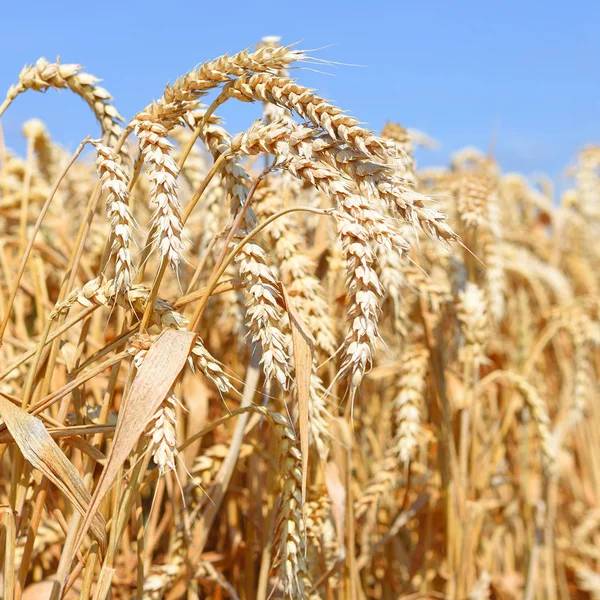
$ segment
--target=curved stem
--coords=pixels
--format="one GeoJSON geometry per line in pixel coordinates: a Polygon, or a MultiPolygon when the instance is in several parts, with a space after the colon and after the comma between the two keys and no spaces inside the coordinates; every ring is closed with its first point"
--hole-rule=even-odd
{"type": "Polygon", "coordinates": [[[2,322],[0,325],[0,346],[6,329],[21,279],[25,271],[26,265],[34,245],[35,239],[52,201],[62,181],[71,167],[77,159],[90,139],[89,135],[85,140],[83,140],[61,173],[44,204],[34,227],[28,244],[23,255],[17,276],[15,279],[7,305],[5,314],[2,322]]]}
{"type": "Polygon", "coordinates": [[[14,99],[14,97],[12,98],[7,97],[4,101],[0,107],[0,118],[7,109],[10,105],[14,99]]]}
{"type": "MultiPolygon", "coordinates": [[[[85,318],[100,307],[100,305],[95,305],[85,309],[80,313],[57,329],[50,335],[48,336],[43,345],[44,346],[48,344],[72,327],[81,320],[85,318]]],[[[8,366],[0,375],[0,382],[4,379],[15,369],[35,355],[38,349],[38,346],[27,352],[8,366]]]]}
{"type": "Polygon", "coordinates": [[[29,202],[31,186],[35,140],[34,136],[29,136],[27,140],[26,161],[23,183],[20,213],[19,236],[19,248],[20,252],[24,252],[27,242],[27,226],[29,207],[29,202]]]}
{"type": "Polygon", "coordinates": [[[202,316],[212,293],[216,287],[219,279],[227,267],[229,263],[225,261],[228,248],[239,228],[259,184],[272,168],[268,167],[256,177],[241,208],[236,214],[221,252],[217,260],[207,287],[207,294],[198,306],[190,323],[189,331],[197,330],[202,316]]]}
{"type": "Polygon", "coordinates": [[[131,356],[130,351],[124,351],[113,356],[92,369],[84,373],[66,385],[45,397],[35,404],[28,408],[27,412],[34,415],[38,414],[65,396],[85,382],[100,374],[109,367],[131,356]]]}
{"type": "Polygon", "coordinates": [[[222,166],[225,161],[231,157],[230,153],[227,152],[222,154],[216,159],[207,175],[202,183],[186,207],[181,221],[185,224],[191,213],[212,179],[222,166]]]}
{"type": "Polygon", "coordinates": [[[183,151],[179,159],[178,164],[179,168],[181,169],[188,157],[196,141],[212,115],[216,109],[226,101],[229,97],[227,89],[224,89],[220,95],[215,99],[204,114],[200,122],[196,127],[191,137],[183,151]]]}
{"type": "MultiPolygon", "coordinates": [[[[277,219],[282,216],[291,212],[302,211],[323,215],[331,215],[334,209],[327,210],[304,206],[305,207],[292,207],[281,210],[270,217],[260,224],[245,236],[231,251],[223,260],[220,267],[216,271],[206,287],[206,291],[191,321],[192,325],[190,331],[196,329],[208,302],[217,285],[220,278],[231,263],[240,249],[261,231],[277,219]]],[[[226,250],[233,236],[230,232],[224,250],[226,250]]],[[[236,231],[232,226],[231,231],[236,231]]]]}
{"type": "Polygon", "coordinates": [[[222,232],[213,236],[200,261],[196,268],[188,286],[185,294],[189,294],[196,284],[198,280],[201,273],[205,267],[208,260],[222,232]]]}

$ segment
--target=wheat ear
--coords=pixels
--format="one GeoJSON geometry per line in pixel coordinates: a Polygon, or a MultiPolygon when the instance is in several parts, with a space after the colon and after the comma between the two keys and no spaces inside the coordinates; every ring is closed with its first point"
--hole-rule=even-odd
{"type": "Polygon", "coordinates": [[[117,154],[106,146],[98,142],[94,142],[97,152],[96,168],[104,190],[108,192],[108,196],[106,200],[106,215],[111,227],[111,255],[115,256],[115,276],[114,281],[117,292],[124,292],[132,282],[134,269],[130,246],[133,240],[133,233],[134,221],[129,205],[131,195],[127,186],[129,177],[123,166],[119,163],[117,154]]]}
{"type": "Polygon", "coordinates": [[[428,364],[429,354],[426,348],[419,344],[410,344],[402,354],[402,365],[398,387],[398,392],[392,404],[396,425],[396,433],[392,444],[401,463],[405,465],[413,458],[420,439],[423,435],[421,420],[421,409],[424,404],[424,398],[426,387],[426,376],[428,364]]]}
{"type": "MultiPolygon", "coordinates": [[[[9,88],[6,101],[11,102],[20,94],[28,90],[43,92],[49,88],[62,89],[68,88],[83,99],[90,107],[101,125],[105,144],[110,147],[114,147],[124,131],[119,123],[124,121],[112,102],[112,97],[106,89],[97,85],[101,80],[90,74],[81,72],[82,66],[77,64],[50,63],[43,56],[33,65],[28,65],[24,67],[19,75],[19,82],[9,88]]],[[[128,161],[128,155],[124,149],[119,152],[121,161],[128,161]]]]}
{"type": "Polygon", "coordinates": [[[256,243],[246,243],[236,254],[235,260],[238,264],[241,277],[246,287],[246,309],[250,334],[255,342],[259,342],[263,350],[261,362],[267,380],[275,379],[283,390],[288,390],[291,380],[291,370],[288,343],[280,328],[284,313],[278,302],[280,298],[280,294],[277,288],[277,279],[267,265],[265,252],[256,243]]]}
{"type": "Polygon", "coordinates": [[[176,273],[184,251],[184,244],[182,238],[182,223],[181,208],[178,197],[178,186],[177,179],[179,172],[179,166],[169,154],[173,147],[167,138],[169,130],[154,118],[151,113],[138,113],[131,123],[140,142],[140,150],[143,157],[148,166],[148,176],[153,185],[150,194],[152,212],[151,223],[151,237],[154,250],[158,251],[162,259],[167,261],[176,273]]]}

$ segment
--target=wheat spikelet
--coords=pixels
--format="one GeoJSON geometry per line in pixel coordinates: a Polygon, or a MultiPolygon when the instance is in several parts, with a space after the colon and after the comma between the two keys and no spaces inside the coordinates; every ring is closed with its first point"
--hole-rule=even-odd
{"type": "Polygon", "coordinates": [[[316,546],[321,546],[321,538],[323,533],[324,521],[328,518],[331,508],[331,501],[325,490],[318,486],[314,486],[309,489],[307,495],[307,500],[304,507],[304,511],[306,516],[306,527],[307,539],[309,543],[308,550],[314,550],[316,546]]]}
{"type": "Polygon", "coordinates": [[[373,475],[367,482],[360,496],[355,503],[354,509],[357,518],[361,518],[373,507],[378,506],[381,498],[390,493],[404,483],[404,477],[398,468],[398,454],[396,448],[389,448],[382,458],[375,463],[373,471],[373,475]]]}
{"type": "Polygon", "coordinates": [[[521,273],[528,279],[538,279],[548,287],[552,292],[557,302],[562,305],[569,305],[573,300],[575,295],[572,284],[568,277],[558,268],[542,260],[526,248],[505,242],[501,246],[502,261],[505,269],[521,273]]]}
{"type": "Polygon", "coordinates": [[[281,564],[281,576],[283,584],[283,591],[286,598],[297,600],[304,599],[310,587],[310,577],[308,572],[304,554],[304,520],[302,514],[301,484],[302,478],[301,474],[302,462],[301,455],[296,445],[296,438],[288,420],[280,414],[271,413],[271,418],[278,431],[280,442],[281,465],[280,470],[283,488],[281,492],[280,515],[275,538],[279,545],[277,557],[281,564]]]}
{"type": "Polygon", "coordinates": [[[491,159],[476,147],[471,146],[467,146],[453,153],[450,158],[450,164],[453,171],[461,172],[468,171],[477,171],[479,172],[488,170],[491,165],[491,159]]]}
{"type": "Polygon", "coordinates": [[[220,365],[213,356],[209,353],[200,337],[198,337],[192,350],[191,356],[189,358],[189,362],[192,369],[197,368],[214,384],[221,393],[225,393],[234,389],[232,384],[220,365]]]}
{"type": "Polygon", "coordinates": [[[591,385],[591,378],[592,368],[590,360],[588,343],[579,345],[576,341],[575,343],[574,360],[575,372],[574,393],[573,402],[570,413],[570,419],[573,424],[579,423],[585,416],[591,385]]]}
{"type": "Polygon", "coordinates": [[[424,395],[426,387],[426,375],[429,355],[427,350],[424,346],[417,344],[411,344],[405,350],[402,356],[403,365],[401,370],[397,394],[392,405],[396,423],[396,432],[393,443],[395,450],[400,461],[405,465],[412,459],[422,433],[420,410],[424,402],[424,395]]]}
{"type": "MultiPolygon", "coordinates": [[[[190,488],[186,492],[191,492],[192,498],[196,501],[206,497],[205,489],[209,486],[217,474],[221,466],[223,461],[227,456],[229,448],[226,444],[214,444],[214,445],[202,450],[202,454],[196,457],[190,469],[192,477],[190,488]]],[[[251,444],[242,444],[239,455],[239,461],[248,457],[253,453],[254,449],[251,444]]]]}
{"type": "MultiPolygon", "coordinates": [[[[161,475],[175,469],[175,459],[177,455],[176,438],[177,419],[176,408],[178,402],[172,390],[163,401],[148,425],[146,434],[150,441],[150,451],[161,475]]],[[[135,351],[133,365],[139,370],[156,338],[157,337],[146,334],[136,334],[130,341],[132,347],[135,351]]]]}
{"type": "MultiPolygon", "coordinates": [[[[287,287],[290,298],[315,340],[315,349],[328,357],[335,353],[336,345],[334,324],[330,314],[322,286],[318,278],[314,276],[316,266],[307,254],[304,238],[292,218],[284,214],[274,221],[267,231],[266,236],[274,251],[281,280],[287,287]]],[[[264,219],[271,217],[284,207],[273,185],[260,189],[256,212],[257,218],[264,219]]]]}
{"type": "MultiPolygon", "coordinates": [[[[292,112],[285,108],[272,103],[267,102],[263,104],[263,121],[267,124],[278,122],[285,122],[295,126],[295,121],[292,112]]],[[[301,191],[301,183],[287,172],[282,172],[279,177],[280,193],[282,197],[287,198],[300,195],[301,191]]],[[[275,36],[267,36],[261,40],[259,47],[265,46],[268,47],[280,47],[279,38],[275,36]]],[[[290,76],[285,68],[280,68],[275,75],[282,77],[290,76]]]]}
{"type": "Polygon", "coordinates": [[[180,104],[186,104],[197,100],[208,91],[223,83],[228,83],[233,77],[240,77],[249,72],[276,72],[304,59],[305,55],[300,51],[293,50],[289,47],[271,47],[265,46],[252,53],[246,50],[230,56],[224,55],[212,61],[206,63],[176,80],[175,84],[167,86],[160,103],[167,105],[180,104]]]}
{"type": "MultiPolygon", "coordinates": [[[[178,453],[176,436],[177,428],[177,417],[176,408],[179,401],[171,389],[161,404],[148,425],[146,434],[150,441],[150,452],[161,476],[176,468],[175,461],[178,453]]],[[[146,334],[137,334],[129,341],[135,352],[133,359],[133,364],[138,371],[157,337],[146,334]]]]}
{"type": "MultiPolygon", "coordinates": [[[[308,490],[307,500],[305,504],[304,511],[306,521],[307,553],[306,561],[309,569],[312,581],[317,581],[322,570],[330,574],[326,582],[330,588],[334,588],[340,581],[336,574],[332,572],[339,555],[339,544],[336,536],[331,507],[331,501],[325,489],[320,486],[315,486],[308,490]]],[[[326,590],[322,589],[322,594],[326,594],[326,590]]]]}
{"type": "MultiPolygon", "coordinates": [[[[289,122],[293,122],[293,117],[291,111],[278,105],[266,102],[263,107],[263,119],[266,123],[270,123],[281,120],[288,120],[289,122]]],[[[281,48],[280,39],[276,36],[267,36],[262,38],[260,43],[257,47],[257,49],[262,47],[275,48],[281,48]]],[[[282,77],[288,77],[288,73],[286,69],[282,67],[277,70],[276,75],[282,77]]]]}
{"type": "Polygon", "coordinates": [[[213,238],[218,235],[223,224],[223,203],[224,195],[223,184],[218,176],[212,179],[207,188],[204,197],[204,209],[202,215],[202,226],[199,233],[199,238],[196,244],[199,257],[203,256],[213,238]]]}
{"type": "MultiPolygon", "coordinates": [[[[199,187],[203,180],[203,175],[208,169],[206,154],[202,153],[198,145],[194,144],[191,149],[181,169],[180,175],[187,181],[192,193],[199,187]]],[[[170,136],[177,142],[178,149],[177,158],[180,158],[186,145],[192,137],[193,133],[187,129],[179,127],[174,129],[170,132],[170,136]]],[[[196,118],[196,113],[193,112],[194,120],[201,117],[200,113],[196,118]]],[[[214,186],[214,179],[210,182],[214,186]]]]}
{"type": "Polygon", "coordinates": [[[380,336],[378,326],[380,305],[384,292],[373,267],[375,260],[374,252],[368,244],[368,235],[362,224],[339,219],[338,230],[346,260],[346,283],[350,297],[350,305],[348,311],[351,327],[344,340],[344,357],[340,370],[340,376],[349,375],[351,397],[353,397],[366,371],[371,365],[372,355],[380,336]]]}
{"type": "Polygon", "coordinates": [[[589,259],[581,255],[574,255],[570,256],[566,256],[563,261],[563,267],[573,283],[568,287],[574,288],[576,292],[597,295],[600,290],[600,287],[589,259]]]}
{"type": "Polygon", "coordinates": [[[181,208],[178,197],[178,186],[177,179],[179,172],[179,168],[169,153],[173,147],[167,138],[168,129],[155,119],[151,114],[143,112],[135,116],[131,123],[140,142],[140,151],[148,167],[148,176],[152,184],[150,195],[153,213],[151,219],[151,237],[154,250],[158,251],[162,260],[167,260],[173,270],[177,273],[184,250],[182,231],[181,208]]]}
{"type": "Polygon", "coordinates": [[[600,149],[596,146],[587,146],[578,154],[578,164],[575,176],[576,186],[579,203],[579,208],[583,215],[589,218],[597,219],[600,215],[600,178],[598,175],[598,168],[600,165],[600,149]]]}
{"type": "Polygon", "coordinates": [[[117,155],[114,151],[100,143],[94,142],[97,152],[96,168],[104,190],[108,192],[108,196],[106,200],[106,211],[107,219],[111,226],[111,255],[115,255],[115,276],[114,281],[117,293],[126,291],[133,279],[133,260],[130,249],[130,245],[133,240],[133,232],[134,220],[129,207],[130,195],[127,186],[128,176],[123,166],[119,164],[117,155]]]}
{"type": "MultiPolygon", "coordinates": [[[[222,294],[218,301],[212,307],[209,305],[211,312],[224,331],[233,338],[243,343],[248,332],[246,324],[246,315],[244,290],[238,290],[229,294],[222,294]]],[[[236,265],[230,265],[226,271],[224,276],[231,279],[235,279],[239,278],[239,271],[236,265]]]]}
{"type": "Polygon", "coordinates": [[[151,440],[152,446],[151,453],[161,475],[168,471],[175,469],[175,459],[177,455],[176,440],[177,419],[176,412],[176,405],[178,401],[171,391],[155,414],[149,426],[148,436],[151,440]]]}
{"type": "Polygon", "coordinates": [[[316,447],[320,459],[325,464],[329,456],[331,441],[330,422],[331,416],[328,411],[325,403],[325,399],[327,394],[321,378],[317,372],[317,363],[313,361],[310,378],[309,387],[308,414],[310,438],[310,443],[316,447]]]}
{"type": "Polygon", "coordinates": [[[490,313],[496,323],[499,323],[504,315],[505,307],[505,299],[504,295],[505,287],[505,279],[504,268],[501,245],[502,235],[502,228],[497,200],[497,196],[494,192],[488,198],[487,210],[488,222],[488,230],[486,239],[484,243],[484,258],[487,268],[486,274],[487,292],[490,313]]]}
{"type": "MultiPolygon", "coordinates": [[[[248,196],[251,179],[246,170],[234,154],[225,159],[221,174],[221,179],[225,194],[230,199],[230,212],[234,216],[245,203],[248,196]]],[[[217,125],[211,125],[206,127],[202,135],[206,145],[215,160],[224,154],[228,156],[231,152],[231,137],[223,128],[217,125]]],[[[257,225],[253,207],[249,206],[246,211],[244,218],[247,227],[251,228],[257,225]]]]}
{"type": "MultiPolygon", "coordinates": [[[[268,124],[258,121],[247,131],[233,140],[233,149],[249,154],[264,152],[280,157],[282,161],[287,159],[288,168],[297,176],[302,176],[302,171],[319,159],[322,163],[317,170],[332,173],[343,173],[352,179],[365,199],[373,198],[378,202],[384,203],[393,215],[397,214],[412,226],[420,228],[429,235],[441,240],[456,240],[457,236],[445,223],[445,215],[427,205],[427,198],[409,187],[406,182],[387,166],[374,162],[368,156],[340,146],[340,142],[330,135],[320,135],[311,127],[291,124],[287,121],[281,121],[268,124]],[[290,153],[296,156],[298,160],[290,160],[290,153]]],[[[381,224],[385,220],[376,210],[371,210],[371,216],[381,224]]],[[[320,187],[316,182],[310,181],[313,185],[320,187]]],[[[342,184],[349,189],[348,182],[342,184]]]]}
{"type": "MultiPolygon", "coordinates": [[[[0,202],[0,207],[5,213],[10,210],[17,208],[22,201],[24,194],[23,188],[25,181],[25,176],[26,166],[25,162],[7,152],[7,158],[3,168],[0,172],[0,182],[3,192],[0,202]]],[[[50,191],[49,184],[43,172],[31,165],[28,176],[29,182],[28,199],[31,204],[40,204],[45,201],[50,191]]],[[[56,199],[56,206],[61,205],[64,200],[64,195],[60,194],[56,199]]],[[[34,146],[40,138],[39,137],[34,140],[34,146]]]]}
{"type": "Polygon", "coordinates": [[[165,597],[165,594],[175,580],[177,575],[180,570],[180,558],[173,563],[162,565],[152,565],[151,571],[144,580],[143,587],[143,600],[160,600],[165,597]]]}
{"type": "Polygon", "coordinates": [[[504,372],[505,375],[513,384],[522,395],[531,412],[537,433],[540,439],[542,460],[544,471],[548,474],[552,474],[556,467],[556,450],[554,441],[551,430],[551,422],[546,405],[538,393],[535,387],[522,376],[513,372],[504,372]]]}
{"type": "MultiPolygon", "coordinates": [[[[499,182],[499,199],[502,206],[503,219],[509,226],[517,228],[520,224],[534,226],[537,221],[551,222],[553,218],[552,203],[549,196],[534,189],[530,186],[525,178],[517,174],[508,173],[502,176],[499,182]]],[[[542,249],[541,245],[536,244],[537,249],[542,249]]]]}
{"type": "Polygon", "coordinates": [[[464,352],[458,356],[464,361],[469,356],[477,367],[485,362],[487,357],[487,343],[489,336],[487,305],[484,292],[474,283],[468,282],[463,291],[459,293],[459,302],[457,306],[457,317],[460,323],[465,343],[464,352]]]}
{"type": "Polygon", "coordinates": [[[283,311],[277,302],[280,296],[277,286],[277,280],[265,262],[265,252],[256,244],[251,242],[244,245],[237,253],[235,259],[238,264],[241,277],[246,287],[246,310],[249,321],[248,326],[253,340],[260,343],[263,350],[261,361],[267,382],[274,377],[282,389],[287,390],[290,384],[291,370],[287,340],[279,328],[283,315],[283,311]]]}
{"type": "Polygon", "coordinates": [[[395,168],[396,174],[406,181],[407,185],[415,186],[417,182],[416,166],[413,154],[412,136],[409,133],[401,124],[388,121],[384,126],[381,132],[382,137],[390,139],[395,143],[397,150],[397,159],[391,163],[395,168]]]}
{"type": "Polygon", "coordinates": [[[406,338],[408,334],[409,324],[409,319],[406,310],[406,304],[404,296],[406,282],[404,272],[405,264],[401,256],[396,250],[388,248],[384,246],[380,246],[377,250],[377,271],[382,285],[386,293],[386,302],[390,308],[390,312],[392,315],[392,326],[394,334],[402,339],[406,338]]]}
{"type": "MultiPolygon", "coordinates": [[[[48,183],[52,183],[66,157],[52,142],[49,134],[43,122],[38,119],[30,119],[23,124],[23,134],[33,141],[33,146],[36,157],[36,170],[43,178],[48,183]]],[[[32,179],[32,187],[36,184],[32,179]]]]}
{"type": "Polygon", "coordinates": [[[478,174],[466,174],[458,181],[457,198],[457,207],[461,218],[466,228],[479,228],[485,226],[488,216],[487,206],[489,197],[493,192],[493,188],[491,184],[488,180],[487,176],[477,173],[478,174]]]}
{"type": "Polygon", "coordinates": [[[323,99],[289,78],[279,77],[266,73],[258,73],[253,75],[249,74],[240,77],[232,82],[229,92],[232,96],[245,101],[255,101],[270,102],[297,113],[301,117],[310,121],[328,133],[334,139],[345,143],[356,150],[369,156],[385,157],[396,152],[393,144],[373,134],[360,126],[358,120],[345,114],[341,109],[328,103],[323,99]]]}
{"type": "MultiPolygon", "coordinates": [[[[146,309],[150,294],[150,289],[142,285],[131,285],[125,293],[118,293],[113,280],[107,280],[102,276],[89,281],[80,289],[76,289],[67,295],[64,301],[57,303],[48,318],[55,319],[59,314],[63,314],[76,304],[84,307],[99,306],[113,307],[117,305],[128,310],[133,310],[139,318],[146,309]]],[[[183,328],[188,322],[186,317],[176,311],[171,303],[159,297],[154,304],[151,317],[151,323],[163,327],[183,328]]]]}
{"type": "MultiPolygon", "coordinates": [[[[19,75],[19,82],[8,89],[7,100],[11,101],[19,95],[30,89],[36,91],[43,92],[50,88],[61,89],[68,88],[83,99],[90,106],[102,128],[104,143],[109,147],[114,147],[124,131],[119,123],[124,120],[112,103],[112,97],[107,90],[97,84],[101,81],[90,74],[81,72],[82,65],[73,64],[49,63],[43,56],[33,65],[26,65],[19,75]]],[[[127,161],[128,155],[123,149],[120,153],[120,161],[127,161]]]]}
{"type": "Polygon", "coordinates": [[[593,388],[594,372],[592,360],[593,347],[598,341],[598,324],[594,322],[583,312],[578,311],[570,317],[567,324],[572,336],[573,346],[574,380],[573,399],[569,414],[569,420],[572,425],[578,424],[584,417],[587,411],[588,403],[593,388]]]}

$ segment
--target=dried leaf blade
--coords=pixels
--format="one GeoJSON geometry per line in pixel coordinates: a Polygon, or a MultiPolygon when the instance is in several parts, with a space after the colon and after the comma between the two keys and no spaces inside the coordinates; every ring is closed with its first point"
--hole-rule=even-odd
{"type": "Polygon", "coordinates": [[[282,290],[289,318],[292,336],[295,365],[296,388],[299,410],[299,421],[300,441],[302,460],[302,503],[306,501],[306,492],[308,468],[309,440],[309,418],[308,413],[309,409],[310,383],[314,345],[312,337],[305,325],[297,310],[293,307],[286,289],[282,284],[282,290]]]}
{"type": "Polygon", "coordinates": [[[165,328],[149,350],[133,382],[123,408],[119,415],[111,452],[93,495],[89,508],[86,513],[74,549],[79,547],[104,497],[110,488],[121,467],[132,450],[160,405],[168,393],[186,362],[196,339],[196,333],[165,328]]]}
{"type": "MultiPolygon", "coordinates": [[[[81,514],[85,516],[91,501],[91,496],[77,470],[67,458],[45,428],[41,420],[13,404],[0,395],[0,414],[24,457],[34,468],[38,470],[63,492],[81,514]]],[[[106,525],[103,518],[100,514],[96,514],[90,521],[90,527],[94,536],[103,550],[106,546],[106,525]]]]}

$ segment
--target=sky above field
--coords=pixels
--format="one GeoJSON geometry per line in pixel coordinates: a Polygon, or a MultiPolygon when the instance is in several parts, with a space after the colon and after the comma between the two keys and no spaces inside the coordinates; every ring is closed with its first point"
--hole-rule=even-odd
{"type": "MultiPolygon", "coordinates": [[[[313,56],[345,65],[314,66],[295,71],[294,76],[378,131],[389,118],[425,132],[442,144],[438,152],[418,152],[419,165],[445,164],[450,153],[467,145],[493,150],[505,171],[546,172],[562,187],[563,172],[580,146],[590,142],[600,143],[600,1],[459,1],[388,2],[366,1],[194,2],[70,1],[50,2],[9,0],[3,4],[0,25],[0,84],[4,91],[14,82],[22,66],[40,57],[84,64],[86,70],[103,79],[121,113],[128,118],[161,94],[165,84],[198,64],[224,53],[251,47],[264,35],[280,35],[285,43],[297,42],[300,49],[318,49],[313,56]]],[[[98,127],[84,102],[68,93],[51,91],[44,95],[31,92],[18,98],[1,119],[8,145],[22,152],[21,123],[34,116],[45,120],[53,138],[72,149],[88,134],[98,135],[98,127]]],[[[260,108],[233,102],[221,113],[232,134],[249,125],[260,113],[260,108]]]]}

